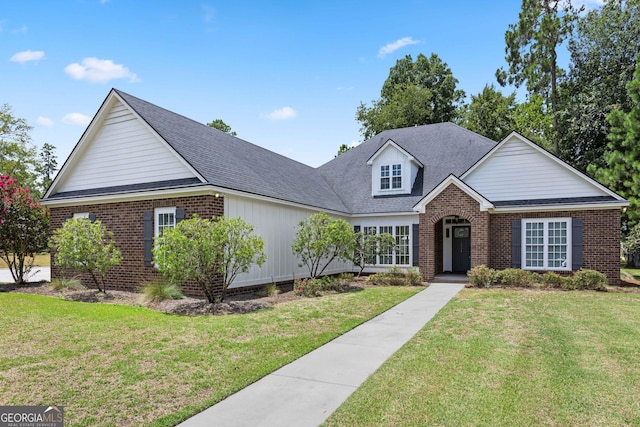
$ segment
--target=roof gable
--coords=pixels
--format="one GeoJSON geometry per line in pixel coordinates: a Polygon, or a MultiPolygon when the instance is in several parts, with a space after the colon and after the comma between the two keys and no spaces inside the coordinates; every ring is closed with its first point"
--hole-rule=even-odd
{"type": "Polygon", "coordinates": [[[47,194],[63,193],[118,186],[136,185],[154,182],[190,179],[202,179],[200,175],[179,155],[123,101],[115,91],[111,91],[58,174],[47,194]]]}
{"type": "Polygon", "coordinates": [[[581,197],[597,197],[608,196],[623,201],[621,197],[562,161],[537,145],[514,131],[461,176],[462,180],[493,202],[516,200],[558,199],[581,197]]]}
{"type": "Polygon", "coordinates": [[[414,156],[394,142],[392,139],[388,139],[386,143],[381,146],[367,161],[367,165],[372,165],[375,161],[375,160],[381,156],[383,152],[384,152],[391,147],[391,149],[395,149],[403,155],[410,161],[414,163],[419,167],[423,167],[422,163],[419,162],[414,156]]]}
{"type": "Polygon", "coordinates": [[[494,205],[488,200],[460,179],[453,175],[450,175],[438,185],[428,194],[417,203],[413,208],[414,211],[420,213],[425,213],[426,206],[447,188],[451,185],[453,185],[457,187],[479,203],[480,209],[482,211],[486,211],[494,208],[494,205]]]}

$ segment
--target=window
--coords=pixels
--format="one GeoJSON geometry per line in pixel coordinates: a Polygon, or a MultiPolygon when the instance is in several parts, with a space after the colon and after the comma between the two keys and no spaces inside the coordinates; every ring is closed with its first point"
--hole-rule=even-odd
{"type": "MultiPolygon", "coordinates": [[[[388,253],[382,254],[380,254],[379,264],[389,265],[393,264],[393,251],[392,249],[387,252],[388,253]]],[[[393,227],[391,226],[380,226],[379,229],[380,234],[387,233],[393,235],[393,227]]]]}
{"type": "MultiPolygon", "coordinates": [[[[377,232],[377,227],[373,226],[366,226],[363,228],[364,232],[364,237],[365,241],[369,236],[375,236],[377,232]]],[[[365,263],[368,264],[376,264],[376,258],[375,249],[377,248],[371,248],[371,252],[367,254],[366,255],[366,259],[365,263]]]]}
{"type": "Polygon", "coordinates": [[[393,189],[397,189],[402,188],[402,181],[401,164],[394,164],[392,167],[392,180],[391,185],[393,189]]]}
{"type": "Polygon", "coordinates": [[[73,215],[73,219],[80,219],[78,218],[85,219],[89,219],[90,217],[90,216],[89,212],[83,212],[81,213],[74,213],[73,215]]]}
{"type": "Polygon", "coordinates": [[[381,170],[380,189],[388,189],[390,188],[389,167],[388,165],[383,165],[385,166],[381,166],[381,170]]]}
{"type": "Polygon", "coordinates": [[[157,238],[162,236],[164,230],[168,228],[174,228],[176,224],[176,207],[165,207],[163,208],[155,208],[155,231],[154,235],[157,238]]]}
{"type": "Polygon", "coordinates": [[[571,237],[570,231],[571,227],[571,218],[554,218],[550,219],[522,219],[522,243],[523,269],[540,270],[571,270],[571,261],[570,257],[571,237]]]}
{"type": "Polygon", "coordinates": [[[395,236],[396,240],[396,264],[401,265],[405,265],[409,264],[409,226],[396,226],[396,232],[395,236]]]}

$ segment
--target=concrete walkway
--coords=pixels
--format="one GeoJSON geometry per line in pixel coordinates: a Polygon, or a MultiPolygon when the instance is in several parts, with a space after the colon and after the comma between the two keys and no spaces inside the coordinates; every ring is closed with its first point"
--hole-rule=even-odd
{"type": "Polygon", "coordinates": [[[378,316],[295,361],[283,367],[179,425],[183,427],[236,426],[317,426],[323,422],[374,372],[394,353],[414,335],[454,296],[463,288],[464,284],[434,283],[423,291],[378,316]]]}
{"type": "MultiPolygon", "coordinates": [[[[50,267],[33,267],[31,272],[26,281],[30,282],[49,281],[51,275],[50,271],[50,267]]],[[[11,271],[7,268],[0,268],[0,283],[14,283],[14,280],[11,274],[11,271]]]]}

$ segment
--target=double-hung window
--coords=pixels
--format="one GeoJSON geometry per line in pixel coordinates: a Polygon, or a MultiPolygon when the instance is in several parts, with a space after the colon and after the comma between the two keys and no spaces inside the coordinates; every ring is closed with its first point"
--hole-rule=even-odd
{"type": "Polygon", "coordinates": [[[571,270],[571,218],[552,218],[548,219],[522,219],[522,268],[533,270],[571,270]]]}
{"type": "Polygon", "coordinates": [[[398,189],[402,188],[402,171],[401,164],[395,164],[393,165],[392,166],[392,178],[391,187],[394,189],[398,189]]]}
{"type": "MultiPolygon", "coordinates": [[[[382,264],[389,265],[393,264],[393,249],[391,248],[385,253],[381,253],[379,257],[379,263],[382,264]]],[[[393,227],[391,226],[380,226],[379,228],[379,232],[380,234],[387,233],[393,235],[393,227]]]]}
{"type": "Polygon", "coordinates": [[[170,228],[174,228],[176,225],[176,207],[164,207],[162,208],[155,208],[155,222],[154,220],[155,227],[154,234],[156,238],[161,237],[165,229],[170,228]]]}
{"type": "Polygon", "coordinates": [[[382,190],[389,189],[390,187],[390,176],[389,169],[390,169],[389,165],[383,165],[382,167],[381,165],[380,180],[380,189],[382,190]]]}

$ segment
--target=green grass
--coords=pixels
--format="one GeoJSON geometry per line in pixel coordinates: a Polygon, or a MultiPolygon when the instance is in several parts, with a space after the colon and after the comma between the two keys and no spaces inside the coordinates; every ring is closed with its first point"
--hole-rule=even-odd
{"type": "Polygon", "coordinates": [[[640,281],[640,268],[621,268],[621,278],[624,280],[628,280],[628,279],[640,281]]]}
{"type": "Polygon", "coordinates": [[[145,425],[164,426],[174,425],[200,411],[416,293],[423,288],[369,288],[362,291],[279,304],[270,309],[249,314],[208,317],[184,317],[162,314],[145,308],[72,302],[36,295],[0,293],[0,399],[2,405],[64,405],[67,426],[145,425]]]}
{"type": "Polygon", "coordinates": [[[421,426],[425,425],[468,426],[619,426],[640,426],[640,295],[615,293],[488,290],[464,290],[407,344],[391,358],[350,397],[327,422],[327,426],[421,426]]]}
{"type": "MultiPolygon", "coordinates": [[[[45,253],[41,254],[35,254],[34,259],[34,267],[49,267],[50,265],[50,254],[48,253],[45,253]]],[[[7,264],[2,260],[0,258],[0,268],[8,268],[7,264]]]]}

